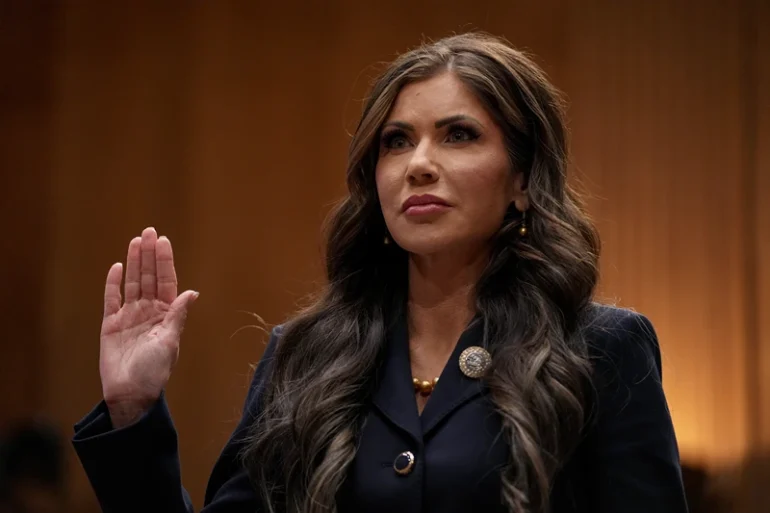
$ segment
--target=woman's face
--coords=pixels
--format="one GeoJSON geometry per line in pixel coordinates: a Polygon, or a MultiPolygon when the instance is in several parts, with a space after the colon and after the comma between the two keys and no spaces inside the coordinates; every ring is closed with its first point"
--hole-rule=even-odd
{"type": "MultiPolygon", "coordinates": [[[[376,169],[376,184],[384,218],[391,236],[403,249],[414,254],[427,255],[458,248],[472,250],[486,245],[499,228],[508,207],[515,200],[526,203],[526,197],[522,190],[522,174],[512,172],[502,132],[475,95],[452,73],[446,72],[426,80],[406,85],[400,93],[382,129],[379,158],[376,169]]],[[[520,208],[526,208],[525,204],[519,203],[520,208]]]]}

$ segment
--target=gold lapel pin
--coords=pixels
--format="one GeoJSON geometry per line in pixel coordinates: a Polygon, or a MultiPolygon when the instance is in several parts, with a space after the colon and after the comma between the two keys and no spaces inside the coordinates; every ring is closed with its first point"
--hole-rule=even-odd
{"type": "Polygon", "coordinates": [[[491,365],[491,355],[486,349],[476,346],[471,346],[464,350],[459,357],[459,363],[461,371],[468,377],[473,379],[477,379],[483,376],[491,365]]]}

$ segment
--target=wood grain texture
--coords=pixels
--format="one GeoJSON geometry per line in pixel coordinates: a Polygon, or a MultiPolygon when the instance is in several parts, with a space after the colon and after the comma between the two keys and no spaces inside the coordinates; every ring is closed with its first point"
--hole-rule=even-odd
{"type": "Polygon", "coordinates": [[[50,202],[46,186],[49,181],[52,156],[48,150],[55,135],[50,121],[53,103],[51,82],[55,74],[51,57],[57,38],[57,8],[18,3],[0,6],[0,119],[0,249],[3,283],[0,289],[0,311],[5,322],[0,344],[0,430],[7,428],[18,419],[38,415],[43,408],[47,375],[41,361],[46,348],[44,321],[49,312],[44,309],[43,300],[48,284],[42,269],[50,258],[50,202]]]}
{"type": "Polygon", "coordinates": [[[591,209],[600,227],[604,245],[602,294],[609,300],[638,309],[652,319],[660,338],[664,357],[664,383],[676,423],[683,457],[712,464],[729,464],[745,451],[747,406],[744,374],[745,356],[744,238],[742,198],[745,169],[744,165],[740,11],[725,8],[722,2],[704,2],[700,10],[687,3],[650,2],[638,4],[595,2],[592,10],[583,4],[571,16],[576,32],[566,87],[571,99],[575,167],[582,173],[591,197],[591,209]]]}
{"type": "Polygon", "coordinates": [[[770,57],[770,34],[762,23],[770,18],[770,3],[759,0],[755,0],[755,13],[756,43],[754,57],[757,80],[757,104],[756,108],[757,128],[755,150],[754,202],[756,219],[753,224],[756,254],[756,295],[755,320],[757,324],[757,375],[759,379],[759,393],[757,397],[757,407],[761,412],[759,417],[758,442],[763,453],[770,456],[770,202],[767,198],[770,194],[770,57]]]}

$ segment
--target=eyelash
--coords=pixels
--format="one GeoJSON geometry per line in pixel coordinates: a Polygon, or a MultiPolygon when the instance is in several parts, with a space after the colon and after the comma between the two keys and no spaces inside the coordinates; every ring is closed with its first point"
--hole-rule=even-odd
{"type": "MultiPolygon", "coordinates": [[[[480,135],[476,129],[464,124],[458,123],[456,124],[449,125],[447,132],[447,138],[454,133],[459,131],[463,132],[467,135],[467,139],[449,142],[470,142],[478,139],[480,135]]],[[[397,138],[402,137],[408,140],[408,137],[405,131],[401,129],[393,129],[383,133],[381,139],[383,146],[387,149],[393,149],[393,143],[397,138]]]]}

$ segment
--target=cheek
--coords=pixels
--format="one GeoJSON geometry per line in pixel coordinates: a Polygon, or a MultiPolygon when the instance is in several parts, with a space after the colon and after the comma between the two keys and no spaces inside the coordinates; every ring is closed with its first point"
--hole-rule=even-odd
{"type": "Polygon", "coordinates": [[[513,178],[507,164],[494,160],[483,166],[479,166],[468,173],[464,173],[467,178],[458,185],[469,207],[475,220],[494,224],[500,222],[513,198],[513,178]]]}
{"type": "Polygon", "coordinates": [[[400,183],[399,178],[393,171],[394,167],[385,163],[376,165],[375,174],[375,180],[378,196],[383,208],[390,208],[392,203],[399,193],[399,187],[400,183]]]}

